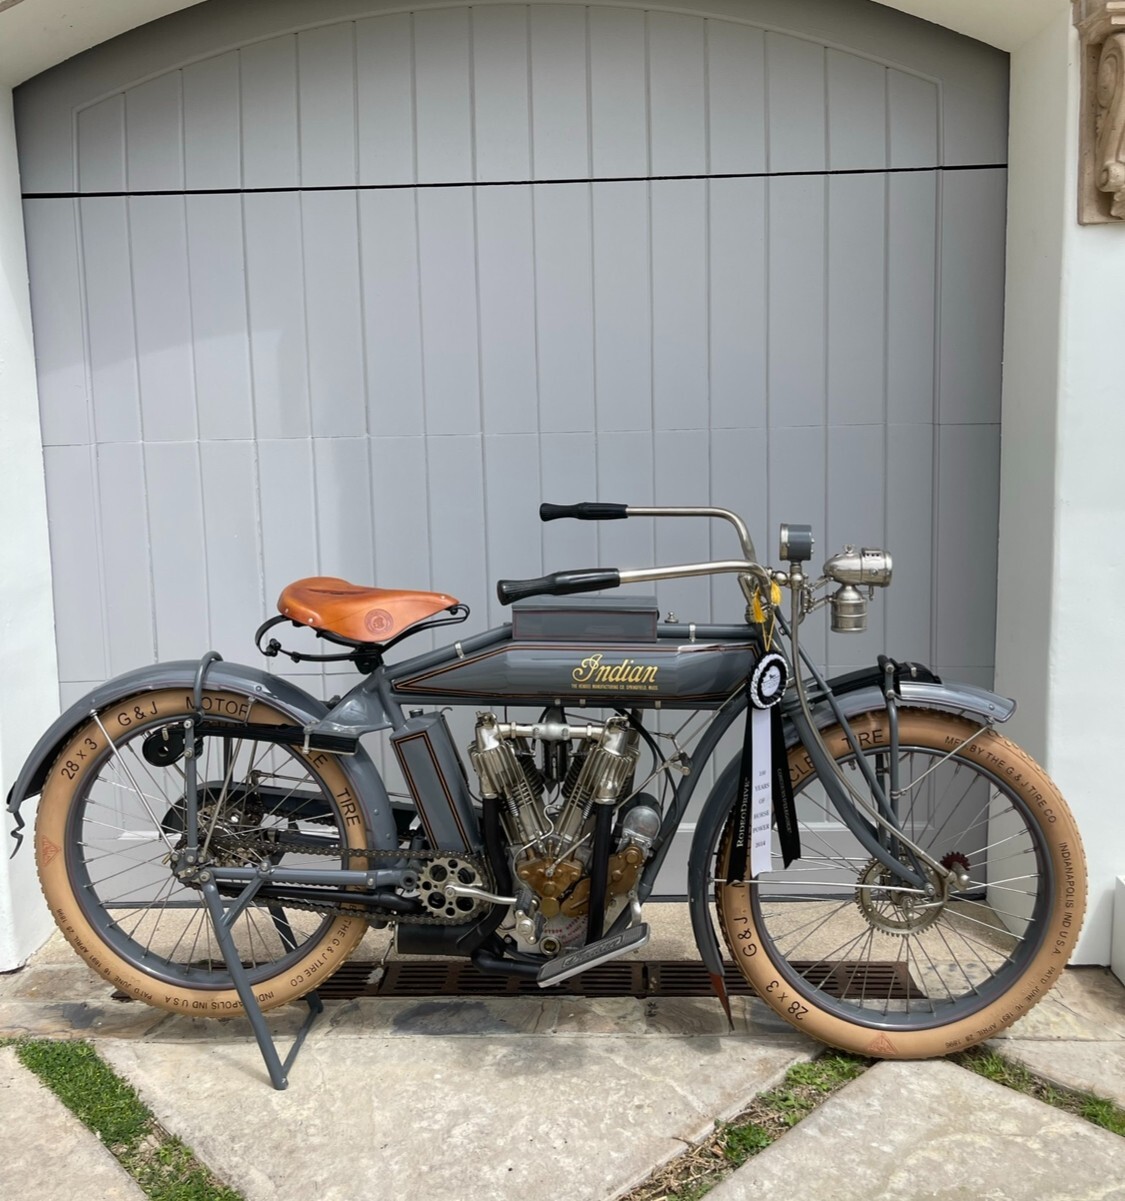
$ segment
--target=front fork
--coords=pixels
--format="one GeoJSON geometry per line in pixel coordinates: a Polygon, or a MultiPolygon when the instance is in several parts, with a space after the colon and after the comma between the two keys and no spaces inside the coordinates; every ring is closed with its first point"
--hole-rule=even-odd
{"type": "Polygon", "coordinates": [[[804,578],[796,564],[791,578],[791,622],[787,630],[792,649],[792,667],[798,705],[789,707],[788,716],[812,762],[827,795],[846,827],[867,851],[900,879],[930,896],[936,893],[933,876],[942,881],[952,873],[903,832],[897,809],[901,792],[899,774],[899,715],[893,663],[884,659],[882,688],[887,715],[889,763],[880,762],[885,756],[877,756],[875,769],[867,759],[836,698],[817,669],[800,648],[799,631],[804,578]],[[852,786],[829,751],[812,716],[802,670],[807,669],[843,731],[874,804],[852,786]]]}

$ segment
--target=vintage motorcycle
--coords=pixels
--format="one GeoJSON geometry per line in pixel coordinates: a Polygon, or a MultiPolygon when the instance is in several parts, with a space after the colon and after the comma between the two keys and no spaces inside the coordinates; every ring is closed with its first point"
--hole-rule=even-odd
{"type": "Polygon", "coordinates": [[[1078,830],[1057,789],[1030,757],[997,732],[1015,702],[882,656],[873,668],[827,681],[799,646],[801,622],[826,605],[835,631],[863,630],[868,600],[892,578],[889,554],[846,546],[813,581],[804,571],[814,549],[810,526],[781,526],[781,569],[760,566],[744,520],[726,509],[583,504],[540,507],[542,520],[702,517],[730,522],[741,546],[739,558],[636,570],[586,569],[497,584],[500,601],[514,605],[512,623],[392,664],[385,655],[406,637],[465,620],[469,610],[450,595],[359,587],[331,577],[290,584],[255,640],[265,655],[352,662],[364,678],[345,696],[322,702],[279,676],[206,655],[198,662],[163,663],[124,674],[75,703],[40,739],[7,798],[21,835],[20,805],[41,792],[35,831],[37,865],[51,913],[79,955],[121,991],[174,1012],[251,1018],[275,1086],[284,1088],[288,1066],[276,1054],[261,1012],[307,995],[314,1018],[318,989],[372,926],[394,925],[398,953],[470,957],[481,970],[533,977],[544,988],[645,944],[644,906],[709,759],[732,726],[743,747],[719,773],[695,820],[688,871],[692,928],[716,992],[730,1012],[711,902],[730,956],[757,994],[792,1025],[830,1044],[876,1058],[944,1055],[990,1037],[1028,1011],[1058,977],[1080,932],[1086,877],[1078,830]],[[748,605],[741,626],[659,621],[654,600],[579,595],[629,583],[732,573],[748,605]],[[360,737],[386,730],[410,796],[390,796],[360,737]],[[311,656],[262,638],[283,622],[312,629],[333,653],[311,656]],[[444,713],[449,705],[478,708],[466,769],[444,713]]]}

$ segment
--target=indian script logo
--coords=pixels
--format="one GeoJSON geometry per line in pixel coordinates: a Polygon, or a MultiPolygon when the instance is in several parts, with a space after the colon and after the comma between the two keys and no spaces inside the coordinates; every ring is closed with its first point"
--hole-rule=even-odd
{"type": "Polygon", "coordinates": [[[659,670],[658,666],[640,664],[630,658],[614,663],[603,663],[603,654],[599,652],[582,660],[572,673],[575,688],[579,690],[605,690],[658,692],[657,676],[659,670]]]}

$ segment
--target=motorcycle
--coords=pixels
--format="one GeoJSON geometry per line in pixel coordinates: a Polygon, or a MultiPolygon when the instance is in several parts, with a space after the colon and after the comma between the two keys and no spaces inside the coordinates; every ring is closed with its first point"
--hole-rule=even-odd
{"type": "Polygon", "coordinates": [[[496,585],[512,623],[394,663],[385,656],[408,637],[465,621],[469,609],[449,594],[370,589],[323,576],[289,584],[255,642],[268,657],[352,663],[363,677],[346,695],[323,702],[275,674],[226,662],[218,655],[145,667],[110,681],[70,707],[40,739],[7,797],[19,845],[24,801],[40,793],[33,844],[47,904],[65,937],[90,966],[125,994],[176,1013],[249,1017],[277,1088],[320,1005],[316,992],[372,926],[393,926],[398,953],[469,957],[481,970],[532,978],[545,988],[645,945],[644,907],[719,740],[741,728],[742,747],[719,772],[696,817],[687,872],[691,926],[715,991],[730,1015],[719,937],[752,990],[792,1025],[826,1043],[870,1057],[914,1058],[948,1054],[992,1036],[1030,1010],[1058,977],[1076,941],[1086,901],[1079,831],[1056,787],[1028,755],[999,733],[1015,702],[883,655],[871,669],[827,680],[799,644],[802,622],[826,606],[835,632],[863,630],[868,601],[892,580],[892,559],[884,550],[846,547],[810,578],[811,527],[781,526],[780,569],[761,566],[744,520],[729,510],[598,504],[541,505],[541,520],[718,519],[732,526],[741,552],[733,559],[631,570],[581,569],[496,585]],[[742,625],[660,622],[654,600],[582,595],[646,581],[733,574],[747,604],[742,625]],[[280,1062],[261,1013],[304,996],[311,1011],[288,1061],[280,1062]],[[410,795],[391,797],[361,737],[385,730],[410,795]],[[450,705],[478,708],[465,766],[445,714],[450,705]],[[311,630],[330,653],[288,650],[268,632],[285,623],[311,630]]]}

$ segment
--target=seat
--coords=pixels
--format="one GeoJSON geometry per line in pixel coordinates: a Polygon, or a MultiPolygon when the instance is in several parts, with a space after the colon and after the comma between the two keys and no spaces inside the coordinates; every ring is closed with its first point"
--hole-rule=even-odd
{"type": "Polygon", "coordinates": [[[312,577],[293,582],[283,589],[277,604],[280,613],[298,623],[354,642],[385,643],[415,624],[459,604],[456,598],[443,594],[362,587],[336,577],[312,577]]]}

